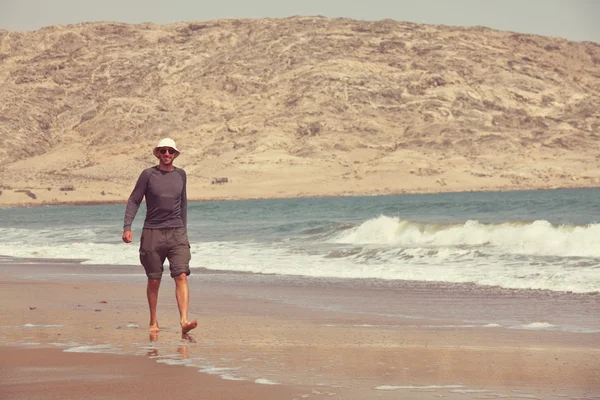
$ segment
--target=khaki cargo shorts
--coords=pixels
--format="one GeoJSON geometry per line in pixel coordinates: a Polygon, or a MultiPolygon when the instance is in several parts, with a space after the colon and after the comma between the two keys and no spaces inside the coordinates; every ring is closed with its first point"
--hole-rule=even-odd
{"type": "Polygon", "coordinates": [[[141,235],[139,252],[140,256],[140,261],[144,268],[148,278],[153,279],[161,279],[164,269],[163,264],[167,258],[169,261],[169,266],[172,278],[183,273],[190,274],[189,264],[191,257],[190,245],[188,240],[186,227],[170,228],[158,229],[144,228],[141,235]]]}

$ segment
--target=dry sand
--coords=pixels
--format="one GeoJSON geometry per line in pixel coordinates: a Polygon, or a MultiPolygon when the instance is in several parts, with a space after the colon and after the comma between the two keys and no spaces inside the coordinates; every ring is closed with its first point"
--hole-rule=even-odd
{"type": "Polygon", "coordinates": [[[521,398],[554,399],[600,397],[600,334],[547,331],[532,331],[483,326],[477,322],[487,317],[498,320],[564,318],[582,326],[600,312],[598,295],[527,293],[464,286],[309,279],[293,277],[195,271],[190,278],[192,316],[199,319],[199,327],[187,338],[180,338],[173,283],[165,276],[159,299],[159,320],[162,330],[156,338],[145,331],[148,318],[144,294],[145,278],[137,266],[88,266],[59,261],[10,260],[0,264],[0,300],[2,307],[0,330],[0,392],[2,399],[49,398],[153,398],[176,397],[206,399],[472,399],[521,398]]]}

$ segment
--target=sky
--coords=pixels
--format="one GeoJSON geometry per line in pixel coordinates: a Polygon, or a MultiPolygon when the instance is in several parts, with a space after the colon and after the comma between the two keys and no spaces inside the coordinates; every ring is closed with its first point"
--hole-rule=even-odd
{"type": "Polygon", "coordinates": [[[0,0],[0,29],[23,31],[34,30],[50,25],[97,21],[110,21],[130,23],[152,22],[162,24],[184,21],[203,21],[225,18],[278,18],[298,15],[305,16],[319,15],[332,18],[341,17],[372,21],[388,18],[399,21],[460,26],[484,26],[500,30],[560,37],[576,41],[591,41],[600,43],[600,0],[366,0],[162,0],[0,0]]]}

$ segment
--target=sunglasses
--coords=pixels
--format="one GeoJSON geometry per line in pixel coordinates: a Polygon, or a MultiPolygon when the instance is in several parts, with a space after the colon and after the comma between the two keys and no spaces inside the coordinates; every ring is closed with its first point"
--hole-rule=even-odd
{"type": "Polygon", "coordinates": [[[172,155],[173,154],[177,153],[175,152],[177,151],[172,148],[162,148],[158,151],[162,154],[166,154],[167,152],[172,155]]]}

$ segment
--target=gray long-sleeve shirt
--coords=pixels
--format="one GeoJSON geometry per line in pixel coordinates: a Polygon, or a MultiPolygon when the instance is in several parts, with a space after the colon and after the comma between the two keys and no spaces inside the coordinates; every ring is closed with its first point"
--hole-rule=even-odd
{"type": "Polygon", "coordinates": [[[145,195],[147,208],[144,228],[168,228],[187,227],[187,208],[186,175],[184,169],[176,168],[172,171],[161,171],[157,166],[146,169],[142,172],[130,196],[126,207],[124,221],[124,230],[129,230],[142,200],[145,195]]]}

